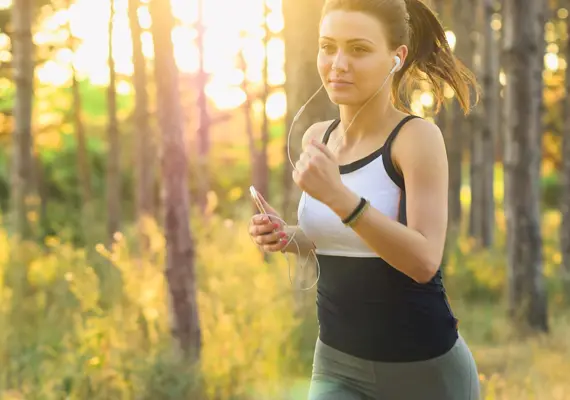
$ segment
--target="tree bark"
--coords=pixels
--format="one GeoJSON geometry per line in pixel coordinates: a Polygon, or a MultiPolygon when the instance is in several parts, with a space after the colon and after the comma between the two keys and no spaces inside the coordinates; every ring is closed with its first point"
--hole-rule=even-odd
{"type": "Polygon", "coordinates": [[[504,43],[505,71],[507,78],[505,107],[507,116],[505,138],[505,210],[507,222],[508,274],[509,280],[509,313],[514,323],[520,327],[538,331],[548,331],[547,302],[544,283],[543,270],[542,238],[540,227],[540,185],[541,139],[540,121],[542,75],[538,73],[543,64],[541,52],[544,32],[541,22],[542,1],[534,0],[504,0],[504,17],[505,39],[504,43]]]}
{"type": "Polygon", "coordinates": [[[129,0],[128,7],[129,19],[133,48],[133,84],[135,91],[135,107],[134,114],[136,134],[135,134],[136,158],[136,197],[137,219],[153,216],[155,211],[154,198],[154,189],[155,181],[154,176],[155,160],[153,156],[154,143],[152,130],[149,123],[149,103],[147,87],[148,83],[146,63],[143,51],[141,35],[142,31],[138,18],[137,12],[140,6],[140,0],[129,0]]]}
{"type": "MultiPolygon", "coordinates": [[[[458,232],[462,216],[461,191],[463,178],[463,157],[465,153],[466,138],[470,137],[472,117],[465,117],[457,101],[453,101],[451,106],[449,112],[453,114],[453,123],[452,131],[448,136],[447,140],[449,163],[449,225],[452,232],[458,232]]],[[[452,28],[455,32],[456,38],[455,54],[468,68],[472,68],[472,55],[474,51],[473,44],[470,38],[472,32],[473,18],[472,2],[470,0],[457,5],[456,2],[449,2],[446,4],[448,11],[445,13],[452,16],[452,28]]]]}
{"type": "Polygon", "coordinates": [[[481,74],[483,86],[481,102],[483,114],[479,114],[478,123],[479,127],[476,131],[476,152],[475,156],[478,170],[477,179],[479,193],[475,197],[479,202],[472,205],[479,209],[475,212],[478,218],[473,221],[475,225],[474,234],[482,246],[487,248],[492,245],[494,238],[495,216],[494,189],[494,171],[496,126],[498,107],[495,94],[498,90],[498,71],[495,67],[494,56],[494,48],[495,44],[494,33],[491,26],[492,18],[494,12],[492,0],[479,0],[478,10],[481,32],[480,40],[481,74]]]}
{"type": "MultiPolygon", "coordinates": [[[[454,131],[453,120],[455,112],[455,104],[453,100],[446,100],[444,107],[441,108],[436,118],[436,124],[440,127],[445,141],[448,154],[449,181],[448,196],[448,232],[445,245],[444,253],[441,265],[441,270],[444,275],[450,252],[454,249],[456,242],[461,215],[460,191],[461,185],[461,166],[462,160],[461,141],[456,139],[461,138],[461,132],[454,131]],[[457,149],[457,143],[459,143],[459,149],[457,149]]],[[[434,0],[431,4],[444,28],[452,27],[453,15],[451,12],[452,5],[446,5],[445,0],[434,0]]]]}
{"type": "Polygon", "coordinates": [[[201,336],[197,304],[194,243],[189,224],[188,161],[184,141],[183,115],[181,106],[177,66],[175,62],[171,34],[174,24],[170,3],[168,0],[150,0],[150,8],[155,58],[155,75],[157,91],[159,124],[162,134],[162,175],[164,187],[164,194],[166,249],[166,276],[169,288],[173,314],[172,331],[183,354],[192,361],[198,361],[200,356],[201,336]]]}
{"type": "Polygon", "coordinates": [[[202,19],[202,15],[203,5],[205,0],[198,0],[198,22],[196,27],[197,31],[197,41],[199,52],[199,66],[197,79],[198,89],[198,102],[197,106],[199,111],[198,144],[198,167],[200,171],[199,175],[199,194],[198,203],[201,210],[205,210],[207,205],[207,194],[210,189],[209,174],[210,133],[211,121],[208,106],[206,92],[206,86],[208,79],[208,75],[204,68],[204,40],[205,28],[202,19]]]}
{"type": "Polygon", "coordinates": [[[118,122],[117,118],[116,87],[116,77],[115,64],[113,56],[113,38],[115,9],[114,8],[114,1],[110,1],[109,39],[108,43],[109,49],[108,60],[109,72],[109,84],[107,92],[108,120],[108,151],[106,192],[107,208],[107,231],[109,244],[113,241],[114,234],[119,231],[121,214],[120,206],[121,196],[120,161],[120,146],[118,122]]]}
{"type": "Polygon", "coordinates": [[[32,36],[33,0],[14,0],[12,8],[12,22],[13,30],[11,36],[12,44],[14,80],[16,88],[13,109],[14,123],[11,186],[10,228],[13,235],[22,239],[32,239],[32,229],[27,214],[30,208],[31,198],[33,187],[33,159],[32,112],[34,81],[34,48],[32,36]]]}
{"type": "MultiPolygon", "coordinates": [[[[82,205],[81,204],[82,224],[85,239],[88,239],[87,228],[93,222],[91,174],[84,122],[83,117],[82,99],[80,91],[80,85],[77,78],[77,73],[72,61],[71,63],[72,79],[71,86],[72,98],[73,102],[72,107],[73,120],[77,145],[76,161],[77,163],[77,175],[78,185],[81,191],[82,205]]],[[[76,39],[72,33],[70,21],[67,24],[68,36],[68,47],[74,54],[76,50],[76,39]]],[[[67,9],[71,8],[72,2],[68,0],[67,5],[67,9]]]]}
{"type": "MultiPolygon", "coordinates": [[[[470,116],[470,133],[469,138],[470,158],[470,191],[471,195],[470,208],[469,231],[470,236],[474,237],[479,245],[481,244],[483,219],[484,181],[483,173],[484,171],[484,160],[483,137],[484,124],[483,120],[485,119],[483,107],[479,106],[474,109],[470,116]]],[[[482,32],[483,28],[483,0],[470,0],[470,4],[472,16],[471,18],[472,22],[470,34],[470,39],[473,51],[472,56],[472,68],[479,80],[481,80],[484,72],[483,58],[484,56],[484,44],[482,32]]]]}

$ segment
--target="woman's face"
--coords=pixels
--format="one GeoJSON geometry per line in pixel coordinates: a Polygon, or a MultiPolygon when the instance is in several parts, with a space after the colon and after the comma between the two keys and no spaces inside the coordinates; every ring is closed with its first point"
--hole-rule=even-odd
{"type": "MultiPolygon", "coordinates": [[[[390,50],[383,26],[379,20],[365,13],[350,11],[334,10],[325,15],[321,22],[320,31],[318,61],[318,70],[323,83],[332,102],[339,105],[359,105],[368,100],[380,87],[395,64],[394,56],[399,55],[403,62],[405,55],[390,50]]],[[[389,89],[384,91],[389,94],[389,89]]]]}

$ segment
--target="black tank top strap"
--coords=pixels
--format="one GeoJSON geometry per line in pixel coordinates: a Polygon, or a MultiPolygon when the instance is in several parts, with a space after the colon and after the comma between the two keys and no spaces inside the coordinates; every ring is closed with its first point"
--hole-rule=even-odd
{"type": "Polygon", "coordinates": [[[413,115],[408,115],[402,119],[389,135],[383,147],[383,163],[387,173],[394,183],[400,187],[400,189],[405,190],[405,186],[403,177],[398,173],[396,169],[392,160],[391,151],[392,144],[394,140],[397,136],[403,126],[409,121],[421,117],[413,115]]]}
{"type": "Polygon", "coordinates": [[[342,121],[339,119],[335,119],[327,129],[323,137],[322,142],[322,143],[326,145],[328,142],[332,133],[340,123],[342,121]]]}

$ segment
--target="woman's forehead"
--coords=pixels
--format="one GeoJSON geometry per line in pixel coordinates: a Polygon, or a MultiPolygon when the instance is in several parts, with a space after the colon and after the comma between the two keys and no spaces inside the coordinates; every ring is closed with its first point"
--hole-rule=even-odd
{"type": "Polygon", "coordinates": [[[327,38],[331,40],[342,42],[347,42],[357,40],[366,40],[376,44],[385,40],[384,32],[380,21],[376,18],[368,14],[360,12],[352,11],[335,10],[328,13],[323,17],[320,27],[320,34],[321,38],[327,38]]]}

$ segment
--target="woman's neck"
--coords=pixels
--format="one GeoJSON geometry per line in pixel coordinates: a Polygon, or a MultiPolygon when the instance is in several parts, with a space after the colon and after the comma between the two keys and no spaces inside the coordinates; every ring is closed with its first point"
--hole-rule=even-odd
{"type": "Polygon", "coordinates": [[[338,145],[342,147],[348,147],[363,140],[369,135],[377,133],[385,123],[391,120],[394,115],[399,112],[393,105],[388,98],[384,99],[380,97],[376,100],[373,100],[361,110],[362,105],[354,106],[341,105],[339,108],[341,121],[342,133],[342,138],[339,139],[338,145]]]}

